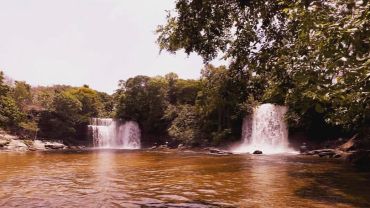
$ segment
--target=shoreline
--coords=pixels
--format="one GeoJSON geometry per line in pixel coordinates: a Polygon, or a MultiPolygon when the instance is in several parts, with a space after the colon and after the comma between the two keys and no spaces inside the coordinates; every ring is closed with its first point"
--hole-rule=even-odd
{"type": "MultiPolygon", "coordinates": [[[[48,140],[45,139],[41,140],[24,139],[4,132],[0,132],[0,153],[19,152],[21,153],[30,152],[83,152],[104,150],[119,151],[125,149],[96,149],[96,148],[79,145],[65,145],[62,141],[48,140]]],[[[294,154],[292,155],[301,156],[313,157],[337,160],[345,162],[348,162],[362,170],[370,170],[370,150],[355,149],[355,138],[352,138],[340,145],[335,147],[310,150],[306,147],[300,149],[300,153],[294,154]]],[[[207,147],[192,147],[181,145],[177,147],[170,147],[166,145],[159,145],[150,147],[138,149],[137,150],[142,151],[159,152],[168,153],[185,152],[219,156],[242,155],[275,155],[273,154],[264,154],[263,151],[257,150],[253,152],[245,153],[235,153],[226,148],[214,147],[211,146],[207,147]]]]}

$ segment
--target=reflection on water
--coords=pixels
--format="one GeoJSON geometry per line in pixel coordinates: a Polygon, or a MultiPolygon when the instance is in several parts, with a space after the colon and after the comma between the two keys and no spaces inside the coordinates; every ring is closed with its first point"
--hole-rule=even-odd
{"type": "Polygon", "coordinates": [[[370,175],[366,173],[359,173],[340,163],[332,160],[295,156],[261,156],[249,155],[215,156],[191,153],[161,153],[138,151],[114,151],[105,150],[100,151],[45,153],[0,153],[0,207],[7,207],[185,207],[370,207],[370,175]]]}

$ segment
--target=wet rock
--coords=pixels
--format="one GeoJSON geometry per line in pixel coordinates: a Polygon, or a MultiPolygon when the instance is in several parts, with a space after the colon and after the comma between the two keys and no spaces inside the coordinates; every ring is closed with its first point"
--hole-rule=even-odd
{"type": "Polygon", "coordinates": [[[306,144],[307,143],[303,143],[300,147],[300,152],[301,154],[306,153],[308,152],[308,148],[306,144]]]}
{"type": "Polygon", "coordinates": [[[48,149],[55,149],[53,150],[58,149],[64,149],[66,146],[64,144],[56,142],[45,142],[45,148],[48,149]]]}
{"type": "Polygon", "coordinates": [[[263,154],[263,152],[259,150],[256,150],[252,153],[254,154],[258,154],[256,155],[260,154],[263,154]]]}
{"type": "Polygon", "coordinates": [[[158,149],[168,149],[168,146],[166,145],[161,145],[156,148],[158,149]]]}
{"type": "Polygon", "coordinates": [[[356,141],[357,135],[354,136],[346,142],[338,147],[337,149],[341,150],[342,151],[349,151],[355,149],[356,149],[357,142],[356,141]]]}
{"type": "Polygon", "coordinates": [[[4,139],[0,139],[0,147],[3,147],[9,144],[11,142],[8,140],[4,139]]]}
{"type": "Polygon", "coordinates": [[[332,157],[336,154],[335,150],[323,150],[325,151],[321,151],[318,153],[319,157],[327,157],[331,158],[332,157]]]}
{"type": "Polygon", "coordinates": [[[33,141],[32,149],[31,147],[30,150],[34,149],[37,150],[46,150],[45,143],[44,143],[40,140],[37,140],[33,141]]]}
{"type": "Polygon", "coordinates": [[[28,150],[28,146],[21,140],[16,140],[12,139],[14,140],[10,140],[9,144],[6,147],[7,150],[14,151],[26,151],[28,150]]]}
{"type": "Polygon", "coordinates": [[[69,149],[74,150],[82,150],[87,148],[84,146],[77,146],[73,145],[75,146],[68,146],[69,149]]]}
{"type": "Polygon", "coordinates": [[[317,155],[321,153],[326,154],[335,154],[335,150],[333,149],[320,149],[316,150],[313,150],[308,152],[308,154],[313,155],[317,154],[317,155]]]}
{"type": "Polygon", "coordinates": [[[1,133],[0,138],[7,140],[16,140],[20,138],[14,135],[6,134],[2,134],[1,133]]]}
{"type": "Polygon", "coordinates": [[[315,155],[320,157],[331,158],[342,158],[345,153],[345,152],[335,149],[318,149],[320,150],[315,150],[309,151],[303,154],[306,155],[315,155]]]}
{"type": "Polygon", "coordinates": [[[222,150],[215,148],[209,148],[209,152],[212,154],[223,155],[230,155],[233,153],[223,150],[222,150]]]}
{"type": "Polygon", "coordinates": [[[305,155],[315,155],[315,152],[313,151],[309,151],[301,154],[305,155]]]}

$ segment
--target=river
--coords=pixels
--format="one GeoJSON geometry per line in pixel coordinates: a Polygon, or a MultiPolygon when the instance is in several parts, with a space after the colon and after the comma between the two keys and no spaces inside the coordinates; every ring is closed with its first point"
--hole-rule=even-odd
{"type": "Polygon", "coordinates": [[[0,207],[163,207],[342,207],[370,207],[370,174],[358,172],[340,161],[334,160],[292,155],[277,155],[273,156],[259,155],[242,155],[218,156],[196,153],[176,152],[168,153],[164,152],[93,150],[78,152],[40,152],[18,153],[0,153],[0,207]]]}

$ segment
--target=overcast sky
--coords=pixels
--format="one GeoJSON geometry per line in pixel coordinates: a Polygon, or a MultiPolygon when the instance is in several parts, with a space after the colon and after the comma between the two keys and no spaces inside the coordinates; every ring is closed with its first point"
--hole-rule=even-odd
{"type": "Polygon", "coordinates": [[[118,80],[141,74],[146,75],[163,75],[172,71],[184,78],[199,78],[202,62],[201,58],[195,55],[188,57],[182,53],[174,55],[163,52],[159,55],[159,49],[155,43],[156,37],[154,31],[157,25],[165,22],[166,10],[173,9],[175,0],[143,0],[139,1],[127,0],[0,0],[0,69],[13,79],[26,81],[32,85],[66,84],[76,86],[87,84],[92,88],[110,93],[116,89],[118,80]]]}

